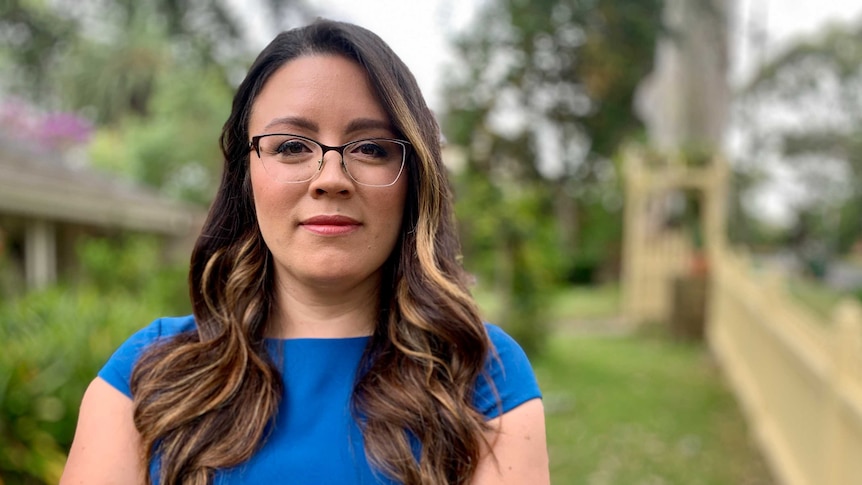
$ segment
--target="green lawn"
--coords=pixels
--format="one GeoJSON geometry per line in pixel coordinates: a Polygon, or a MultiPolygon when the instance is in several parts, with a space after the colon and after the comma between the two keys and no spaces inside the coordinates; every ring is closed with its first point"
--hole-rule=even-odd
{"type": "MultiPolygon", "coordinates": [[[[677,342],[667,337],[667,328],[652,327],[627,336],[612,337],[569,331],[585,321],[603,322],[612,320],[619,315],[620,290],[617,284],[597,287],[570,287],[553,293],[548,314],[556,329],[544,354],[533,362],[543,393],[546,410],[552,481],[556,485],[765,485],[773,483],[754,445],[739,409],[703,344],[677,342]]],[[[493,294],[480,292],[476,295],[484,314],[495,320],[501,306],[493,294]]]]}
{"type": "Polygon", "coordinates": [[[702,346],[677,343],[655,336],[636,336],[616,338],[554,337],[546,355],[533,361],[545,398],[552,479],[553,484],[616,485],[751,485],[772,483],[764,465],[755,451],[740,412],[702,346]]]}
{"type": "MultiPolygon", "coordinates": [[[[554,323],[560,323],[577,319],[582,320],[591,320],[609,318],[619,315],[620,299],[620,286],[613,284],[598,286],[575,286],[562,288],[555,291],[550,297],[548,316],[554,323]]],[[[483,317],[492,322],[503,322],[503,305],[499,296],[487,287],[472,288],[472,293],[481,309],[483,317]]]]}
{"type": "Polygon", "coordinates": [[[563,322],[574,319],[595,320],[615,317],[620,312],[620,287],[616,285],[604,285],[600,286],[575,286],[561,289],[554,293],[549,314],[552,320],[556,322],[563,322]]]}

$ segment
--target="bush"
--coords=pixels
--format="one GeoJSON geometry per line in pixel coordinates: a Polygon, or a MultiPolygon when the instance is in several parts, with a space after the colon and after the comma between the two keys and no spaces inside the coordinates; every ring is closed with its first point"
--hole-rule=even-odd
{"type": "Polygon", "coordinates": [[[483,174],[468,170],[457,177],[456,189],[459,194],[456,210],[460,223],[459,228],[463,239],[465,267],[477,276],[478,283],[496,296],[499,304],[496,323],[506,329],[530,355],[538,355],[542,350],[548,334],[545,311],[548,305],[549,295],[558,283],[562,257],[559,250],[556,222],[548,193],[540,184],[522,181],[516,186],[496,185],[483,174]]]}
{"type": "MultiPolygon", "coordinates": [[[[151,244],[136,241],[102,246],[104,254],[113,255],[116,271],[111,273],[109,264],[95,271],[84,257],[83,262],[89,276],[84,283],[75,287],[59,287],[27,294],[17,299],[0,303],[0,339],[5,345],[0,357],[0,480],[3,485],[57,483],[75,430],[78,408],[84,390],[113,351],[133,332],[158,316],[168,313],[184,313],[189,310],[178,304],[178,292],[185,298],[185,279],[178,268],[160,268],[152,260],[151,244]],[[122,261],[149,261],[132,270],[122,261]]],[[[105,244],[101,242],[81,251],[96,253],[93,248],[105,244]]]]}

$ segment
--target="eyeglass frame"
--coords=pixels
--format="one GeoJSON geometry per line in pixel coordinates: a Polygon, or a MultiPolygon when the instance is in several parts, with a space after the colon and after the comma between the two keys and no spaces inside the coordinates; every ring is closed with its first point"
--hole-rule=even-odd
{"type": "Polygon", "coordinates": [[[321,172],[325,162],[325,156],[327,152],[334,151],[340,155],[340,164],[345,173],[356,183],[364,186],[373,187],[389,187],[397,183],[403,173],[406,162],[408,150],[413,145],[408,141],[399,139],[378,137],[370,138],[365,138],[351,141],[339,146],[331,146],[323,144],[316,140],[305,136],[288,133],[268,133],[266,134],[252,136],[248,145],[249,151],[255,151],[259,159],[263,161],[261,154],[259,141],[263,138],[273,136],[287,136],[294,137],[314,143],[321,148],[322,152],[318,161],[318,167],[308,179],[297,181],[279,181],[282,183],[304,183],[312,180],[321,172]],[[344,158],[344,151],[346,147],[365,141],[373,141],[375,140],[391,142],[401,145],[403,149],[401,165],[397,175],[391,183],[381,185],[364,183],[357,180],[347,167],[344,158]]]}

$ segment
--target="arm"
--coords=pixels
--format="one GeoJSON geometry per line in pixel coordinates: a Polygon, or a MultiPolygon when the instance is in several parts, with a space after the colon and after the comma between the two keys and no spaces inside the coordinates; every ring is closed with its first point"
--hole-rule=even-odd
{"type": "Polygon", "coordinates": [[[133,423],[133,403],[128,397],[100,378],[96,378],[89,386],[83,397],[75,436],[60,483],[62,485],[90,484],[95,485],[126,485],[144,482],[144,474],[139,461],[139,435],[133,423]]]}
{"type": "Polygon", "coordinates": [[[493,427],[487,436],[491,449],[484,452],[471,485],[498,485],[515,484],[546,485],[550,483],[548,454],[546,442],[545,425],[543,405],[541,399],[533,399],[488,422],[493,427]]]}

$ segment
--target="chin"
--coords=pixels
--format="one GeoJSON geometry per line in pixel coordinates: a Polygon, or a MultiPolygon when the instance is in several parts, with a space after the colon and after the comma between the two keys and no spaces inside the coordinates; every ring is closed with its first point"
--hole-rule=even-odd
{"type": "Polygon", "coordinates": [[[379,271],[370,272],[356,271],[352,271],[336,263],[323,263],[305,271],[295,271],[289,272],[285,275],[288,281],[303,286],[310,288],[322,288],[341,289],[345,290],[368,283],[379,284],[379,271]]]}

